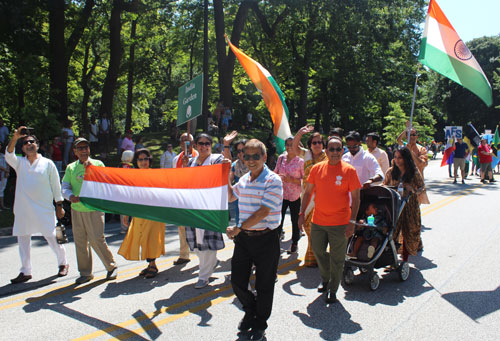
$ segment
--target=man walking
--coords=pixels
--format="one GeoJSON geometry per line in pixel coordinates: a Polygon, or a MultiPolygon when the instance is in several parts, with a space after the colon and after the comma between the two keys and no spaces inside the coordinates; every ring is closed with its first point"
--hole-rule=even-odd
{"type": "Polygon", "coordinates": [[[494,182],[492,168],[491,164],[493,159],[493,153],[491,147],[488,145],[486,137],[482,136],[480,144],[478,147],[478,154],[480,166],[480,174],[482,183],[486,183],[486,179],[485,177],[487,173],[489,182],[494,182]]]}
{"type": "Polygon", "coordinates": [[[461,172],[462,178],[462,184],[465,184],[465,178],[467,174],[465,171],[465,167],[466,159],[469,153],[468,148],[468,144],[464,143],[462,138],[457,138],[457,142],[455,144],[455,148],[453,156],[454,174],[454,179],[453,183],[456,184],[457,182],[458,169],[459,167],[461,172]]]}
{"type": "Polygon", "coordinates": [[[355,131],[350,131],[346,137],[346,142],[349,153],[344,154],[342,157],[342,161],[349,163],[355,168],[360,182],[364,188],[369,188],[372,184],[381,182],[383,180],[384,176],[376,158],[371,154],[365,152],[361,146],[361,137],[359,133],[355,131]]]}
{"type": "Polygon", "coordinates": [[[85,138],[81,138],[76,139],[73,145],[74,152],[78,160],[68,165],[65,174],[63,178],[62,191],[64,197],[71,202],[71,213],[73,232],[77,258],[78,268],[81,276],[74,282],[81,284],[88,282],[94,278],[92,271],[92,247],[103,263],[107,271],[106,279],[111,280],[117,278],[117,269],[115,261],[112,254],[107,245],[104,234],[104,213],[90,209],[82,204],[79,197],[85,172],[85,167],[90,164],[103,167],[105,166],[101,161],[90,158],[90,152],[89,143],[85,138]]]}
{"type": "Polygon", "coordinates": [[[22,266],[19,275],[10,281],[15,284],[29,281],[32,277],[31,250],[31,234],[41,233],[47,241],[49,245],[56,255],[59,267],[57,276],[61,277],[67,275],[69,266],[67,262],[65,248],[56,242],[55,227],[57,222],[56,217],[61,218],[65,215],[62,206],[63,199],[61,191],[59,174],[54,163],[50,160],[38,154],[39,142],[35,136],[23,134],[24,125],[15,130],[7,149],[5,158],[7,162],[17,173],[14,212],[15,217],[13,231],[13,235],[17,236],[22,266]],[[20,138],[22,142],[22,150],[26,156],[18,157],[15,153],[15,146],[20,138]],[[56,201],[56,213],[54,213],[53,201],[56,201]]]}
{"type": "Polygon", "coordinates": [[[227,228],[227,235],[234,240],[235,246],[231,264],[231,281],[233,289],[243,307],[245,314],[238,327],[242,333],[250,332],[251,340],[263,340],[267,326],[267,321],[271,315],[275,283],[280,252],[280,243],[277,231],[281,218],[281,210],[283,191],[281,178],[265,165],[267,157],[265,145],[260,140],[252,139],[245,143],[243,160],[250,171],[241,177],[234,186],[228,185],[229,202],[239,199],[240,223],[236,226],[227,228]],[[249,281],[253,264],[256,268],[256,296],[248,289],[249,281]]]}

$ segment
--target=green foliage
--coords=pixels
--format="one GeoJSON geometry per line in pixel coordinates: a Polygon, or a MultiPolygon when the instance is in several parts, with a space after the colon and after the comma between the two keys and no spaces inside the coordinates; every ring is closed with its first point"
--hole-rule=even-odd
{"type": "Polygon", "coordinates": [[[388,123],[384,128],[383,136],[387,145],[391,145],[396,143],[397,138],[406,125],[406,122],[409,118],[401,108],[401,104],[398,100],[398,102],[389,102],[389,114],[384,118],[388,123]]]}

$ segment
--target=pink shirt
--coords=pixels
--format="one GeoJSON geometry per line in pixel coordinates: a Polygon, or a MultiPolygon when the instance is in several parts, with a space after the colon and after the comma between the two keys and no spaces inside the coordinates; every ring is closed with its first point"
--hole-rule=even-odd
{"type": "MultiPolygon", "coordinates": [[[[287,159],[287,154],[286,152],[279,156],[277,161],[276,166],[274,171],[280,175],[287,175],[295,179],[302,179],[304,175],[304,160],[297,156],[288,162],[287,159]]],[[[283,181],[283,199],[290,201],[296,201],[300,197],[301,191],[301,184],[297,184],[283,181]]]]}
{"type": "Polygon", "coordinates": [[[132,140],[132,139],[125,137],[122,142],[121,147],[122,150],[129,150],[134,151],[134,144],[132,140]]]}

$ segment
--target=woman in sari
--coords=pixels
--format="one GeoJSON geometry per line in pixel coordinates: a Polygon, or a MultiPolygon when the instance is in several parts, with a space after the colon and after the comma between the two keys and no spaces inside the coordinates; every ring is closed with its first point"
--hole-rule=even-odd
{"type": "Polygon", "coordinates": [[[403,190],[403,197],[409,197],[406,204],[398,219],[395,234],[403,238],[403,248],[402,253],[403,261],[408,261],[409,255],[416,255],[419,247],[421,226],[421,218],[418,195],[425,190],[424,182],[420,172],[414,162],[410,150],[406,148],[402,148],[395,151],[394,156],[394,166],[387,170],[383,185],[398,187],[402,184],[403,190]]]}

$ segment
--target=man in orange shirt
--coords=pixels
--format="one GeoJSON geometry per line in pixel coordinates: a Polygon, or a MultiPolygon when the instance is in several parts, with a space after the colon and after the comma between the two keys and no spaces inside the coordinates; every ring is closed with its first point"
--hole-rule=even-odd
{"type": "Polygon", "coordinates": [[[304,223],[304,213],[313,193],[315,193],[315,210],[313,214],[311,230],[312,249],[316,258],[322,279],[322,283],[318,288],[318,292],[326,292],[326,303],[336,303],[336,292],[339,286],[343,270],[347,240],[353,233],[360,202],[360,191],[361,185],[355,168],[342,160],[343,148],[342,141],[336,137],[330,137],[325,151],[329,159],[313,166],[307,180],[307,186],[303,196],[301,209],[299,215],[299,226],[302,230],[304,223]],[[352,198],[352,206],[350,207],[349,193],[352,198]],[[330,244],[330,252],[326,252],[328,244],[330,244]]]}

